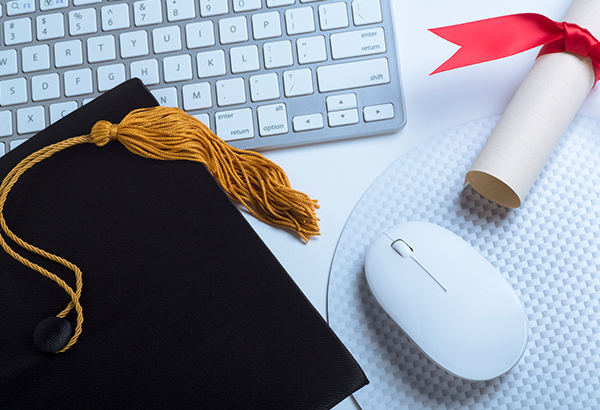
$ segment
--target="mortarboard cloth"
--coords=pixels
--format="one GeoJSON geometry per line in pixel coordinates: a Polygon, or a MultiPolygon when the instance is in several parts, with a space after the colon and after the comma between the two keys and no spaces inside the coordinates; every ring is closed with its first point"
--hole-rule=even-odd
{"type": "MultiPolygon", "coordinates": [[[[58,285],[0,251],[0,346],[0,408],[107,408],[286,409],[331,408],[368,382],[362,370],[203,165],[197,162],[152,160],[132,154],[116,141],[101,147],[85,143],[60,152],[29,169],[9,193],[3,213],[9,227],[24,240],[77,264],[83,272],[83,290],[81,300],[85,314],[83,332],[74,346],[64,353],[44,353],[33,344],[33,331],[40,320],[59,313],[70,299],[58,285]]],[[[55,123],[0,159],[0,174],[3,178],[20,160],[36,150],[69,137],[87,134],[98,119],[117,123],[132,109],[155,106],[157,102],[139,80],[133,79],[119,86],[55,123]]],[[[18,250],[74,286],[73,273],[64,267],[18,250]]]]}

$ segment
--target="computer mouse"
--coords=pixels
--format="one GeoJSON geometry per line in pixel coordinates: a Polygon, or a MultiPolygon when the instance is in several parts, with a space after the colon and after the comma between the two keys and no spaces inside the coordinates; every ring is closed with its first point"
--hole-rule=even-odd
{"type": "Polygon", "coordinates": [[[508,282],[485,258],[461,238],[449,231],[434,224],[423,222],[409,222],[388,229],[373,242],[368,251],[365,261],[366,278],[373,295],[389,315],[430,359],[443,369],[461,378],[474,381],[490,380],[504,374],[517,364],[525,351],[528,333],[527,317],[523,305],[508,282]]]}

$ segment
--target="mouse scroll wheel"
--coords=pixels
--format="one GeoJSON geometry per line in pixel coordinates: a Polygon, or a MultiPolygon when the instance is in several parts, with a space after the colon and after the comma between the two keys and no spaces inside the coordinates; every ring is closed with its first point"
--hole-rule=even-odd
{"type": "Polygon", "coordinates": [[[408,257],[412,254],[413,250],[404,240],[400,239],[398,239],[391,244],[392,248],[403,257],[408,257]]]}

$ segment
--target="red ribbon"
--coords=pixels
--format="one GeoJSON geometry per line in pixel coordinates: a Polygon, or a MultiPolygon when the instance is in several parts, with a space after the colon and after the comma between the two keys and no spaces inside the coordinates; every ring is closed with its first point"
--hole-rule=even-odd
{"type": "Polygon", "coordinates": [[[435,34],[462,47],[458,51],[433,72],[431,74],[506,57],[543,45],[539,55],[566,51],[591,59],[596,81],[600,80],[600,42],[586,29],[572,23],[553,21],[542,15],[530,13],[524,13],[493,18],[429,30],[435,34]]]}

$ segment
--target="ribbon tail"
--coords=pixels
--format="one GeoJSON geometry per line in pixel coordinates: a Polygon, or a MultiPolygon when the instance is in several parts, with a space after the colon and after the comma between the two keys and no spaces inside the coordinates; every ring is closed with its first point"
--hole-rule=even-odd
{"type": "Polygon", "coordinates": [[[600,43],[597,44],[597,45],[590,50],[589,56],[591,59],[594,71],[595,78],[595,82],[598,82],[600,79],[600,43]]]}
{"type": "Polygon", "coordinates": [[[564,33],[562,24],[553,21],[541,15],[532,13],[524,13],[493,18],[443,27],[428,30],[448,41],[461,46],[458,51],[429,75],[453,69],[507,57],[564,38],[564,33]]]}

